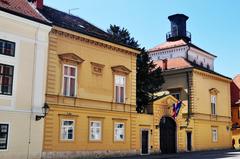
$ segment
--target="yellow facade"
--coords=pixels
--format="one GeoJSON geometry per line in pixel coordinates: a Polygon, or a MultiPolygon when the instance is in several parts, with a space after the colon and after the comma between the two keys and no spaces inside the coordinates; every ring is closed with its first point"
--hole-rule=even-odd
{"type": "Polygon", "coordinates": [[[134,141],[137,140],[137,128],[135,123],[137,119],[136,106],[136,56],[139,51],[101,40],[78,33],[67,30],[62,28],[54,27],[50,34],[48,68],[46,100],[50,107],[50,110],[45,120],[45,124],[43,153],[46,158],[51,157],[51,152],[55,152],[55,156],[74,155],[82,156],[87,155],[92,155],[100,153],[136,153],[137,146],[134,141]],[[76,95],[73,97],[63,96],[63,64],[75,65],[77,69],[77,82],[76,95]],[[126,80],[125,103],[116,103],[114,92],[114,79],[115,75],[122,75],[126,76],[126,80]],[[71,141],[62,141],[60,136],[61,132],[61,121],[64,119],[69,119],[74,121],[74,139],[71,141]],[[101,121],[101,141],[90,141],[90,121],[101,121]],[[114,123],[124,123],[125,131],[124,141],[114,141],[114,123]]]}
{"type": "Polygon", "coordinates": [[[195,69],[193,72],[193,91],[192,113],[193,131],[194,133],[193,150],[205,150],[212,149],[231,148],[231,125],[230,88],[230,80],[216,75],[198,70],[195,69]],[[211,112],[211,94],[215,92],[216,96],[216,114],[213,115],[211,112]],[[217,129],[217,141],[213,141],[212,129],[217,129]]]}
{"type": "MultiPolygon", "coordinates": [[[[142,153],[142,149],[143,139],[142,135],[143,131],[148,131],[148,149],[147,153],[161,152],[160,145],[160,122],[162,118],[167,117],[172,118],[172,105],[178,101],[172,96],[165,97],[153,103],[153,114],[136,114],[136,56],[138,51],[115,44],[57,27],[54,27],[50,34],[48,69],[46,100],[50,107],[50,110],[45,120],[44,142],[43,149],[43,156],[47,158],[57,156],[77,156],[100,155],[142,153]],[[64,64],[76,65],[77,71],[77,81],[76,96],[70,97],[63,95],[63,68],[64,64]],[[115,75],[122,75],[126,76],[126,99],[124,103],[116,103],[114,92],[114,79],[115,75]],[[61,141],[61,124],[64,119],[74,121],[74,138],[70,141],[61,141]],[[101,123],[101,139],[98,141],[90,141],[90,129],[91,121],[97,121],[101,123]],[[114,123],[124,123],[124,141],[115,141],[114,136],[114,123]]],[[[201,150],[227,148],[231,147],[231,134],[230,127],[231,123],[230,114],[230,80],[220,76],[194,69],[192,72],[191,82],[191,107],[190,122],[186,121],[188,113],[188,101],[184,100],[182,107],[178,116],[174,121],[176,124],[176,152],[188,151],[187,138],[187,134],[191,132],[191,151],[201,150]],[[216,114],[211,116],[211,101],[210,97],[213,92],[217,97],[216,114]],[[213,142],[213,130],[218,132],[215,138],[213,142]]],[[[186,99],[188,95],[182,94],[186,99]]]]}

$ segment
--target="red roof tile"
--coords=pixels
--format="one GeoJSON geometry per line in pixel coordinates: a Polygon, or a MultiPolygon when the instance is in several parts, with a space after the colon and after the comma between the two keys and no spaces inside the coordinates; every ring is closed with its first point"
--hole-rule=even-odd
{"type": "Polygon", "coordinates": [[[27,17],[25,18],[30,18],[32,20],[40,21],[45,23],[49,23],[47,19],[46,19],[39,13],[37,9],[34,8],[33,4],[30,3],[26,0],[0,0],[0,10],[1,10],[12,13],[17,15],[27,17]]]}
{"type": "Polygon", "coordinates": [[[174,41],[167,41],[156,46],[155,47],[148,50],[149,52],[153,52],[155,51],[168,49],[182,46],[188,46],[194,48],[203,52],[211,56],[216,57],[218,57],[204,50],[197,46],[192,43],[188,42],[188,43],[181,39],[180,40],[174,41]]]}
{"type": "MultiPolygon", "coordinates": [[[[187,61],[183,58],[175,58],[173,59],[168,59],[167,62],[167,69],[179,69],[192,67],[192,65],[187,61]]],[[[161,66],[159,67],[163,68],[163,60],[160,60],[153,62],[158,65],[156,66],[161,66]]]]}
{"type": "Polygon", "coordinates": [[[182,40],[172,41],[167,41],[163,43],[158,45],[151,49],[149,49],[149,52],[160,50],[167,49],[180,46],[187,45],[187,44],[184,40],[180,39],[182,40]]]}

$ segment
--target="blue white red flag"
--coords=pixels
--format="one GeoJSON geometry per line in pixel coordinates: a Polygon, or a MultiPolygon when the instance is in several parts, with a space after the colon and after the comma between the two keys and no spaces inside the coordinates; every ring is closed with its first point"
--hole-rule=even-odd
{"type": "Polygon", "coordinates": [[[173,104],[173,118],[175,119],[177,116],[179,112],[182,105],[182,101],[178,101],[178,102],[173,104]]]}

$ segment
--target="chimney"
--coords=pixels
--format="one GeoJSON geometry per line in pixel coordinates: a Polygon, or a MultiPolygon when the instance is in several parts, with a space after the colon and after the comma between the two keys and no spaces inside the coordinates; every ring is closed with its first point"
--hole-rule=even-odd
{"type": "Polygon", "coordinates": [[[35,8],[38,9],[42,9],[43,7],[43,0],[29,0],[27,1],[33,4],[34,4],[35,8]]]}
{"type": "Polygon", "coordinates": [[[42,9],[43,7],[43,0],[36,0],[36,8],[38,9],[42,9]]]}
{"type": "Polygon", "coordinates": [[[164,59],[163,62],[163,70],[167,70],[168,68],[167,64],[168,66],[168,59],[164,59]]]}
{"type": "Polygon", "coordinates": [[[191,41],[191,33],[187,31],[186,26],[186,21],[187,21],[189,17],[183,14],[174,14],[176,15],[172,15],[168,17],[169,20],[171,24],[171,31],[166,34],[166,40],[169,41],[176,41],[182,39],[186,41],[187,42],[191,41]]]}

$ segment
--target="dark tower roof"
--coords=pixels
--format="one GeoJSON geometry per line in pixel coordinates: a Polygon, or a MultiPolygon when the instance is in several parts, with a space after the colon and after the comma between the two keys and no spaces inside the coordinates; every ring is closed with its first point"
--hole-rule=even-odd
{"type": "Polygon", "coordinates": [[[170,19],[171,25],[171,31],[166,34],[166,40],[169,41],[174,41],[182,39],[187,42],[190,42],[191,40],[191,33],[187,31],[186,26],[186,21],[187,21],[189,17],[183,14],[175,14],[168,17],[169,21],[170,19]]]}

